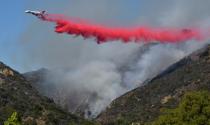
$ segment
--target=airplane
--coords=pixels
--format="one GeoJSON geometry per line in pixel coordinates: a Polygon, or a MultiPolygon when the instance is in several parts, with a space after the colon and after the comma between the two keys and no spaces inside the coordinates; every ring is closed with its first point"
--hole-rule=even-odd
{"type": "Polygon", "coordinates": [[[31,14],[41,19],[45,19],[45,12],[47,11],[36,11],[26,10],[25,13],[31,14]]]}

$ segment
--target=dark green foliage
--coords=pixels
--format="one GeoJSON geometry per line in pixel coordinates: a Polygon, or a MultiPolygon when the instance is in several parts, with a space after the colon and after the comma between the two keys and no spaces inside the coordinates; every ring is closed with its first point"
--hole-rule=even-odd
{"type": "Polygon", "coordinates": [[[201,91],[197,92],[191,92],[186,94],[182,100],[179,105],[176,109],[173,109],[165,110],[163,115],[160,116],[157,120],[152,123],[152,125],[210,125],[210,93],[207,91],[201,91]]]}
{"type": "Polygon", "coordinates": [[[115,125],[129,125],[129,123],[126,119],[120,118],[116,121],[117,122],[113,124],[115,125]]]}

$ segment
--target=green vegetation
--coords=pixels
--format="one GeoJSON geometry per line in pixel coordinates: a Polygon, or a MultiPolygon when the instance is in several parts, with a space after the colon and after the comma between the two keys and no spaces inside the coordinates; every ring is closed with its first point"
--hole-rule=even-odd
{"type": "Polygon", "coordinates": [[[129,125],[129,123],[126,119],[120,118],[118,118],[116,122],[116,123],[113,124],[122,125],[129,125]]]}
{"type": "MultiPolygon", "coordinates": [[[[4,125],[21,125],[25,123],[22,123],[17,113],[18,112],[13,112],[11,116],[7,119],[8,120],[4,122],[4,125]]],[[[83,125],[100,125],[100,124],[90,121],[84,121],[80,124],[83,125]]],[[[70,125],[78,125],[78,123],[72,122],[70,123],[68,124],[70,125]]],[[[30,123],[30,125],[34,124],[35,123],[30,123]]],[[[35,124],[37,124],[36,122],[35,124]]]]}
{"type": "Polygon", "coordinates": [[[17,113],[18,112],[14,112],[11,116],[12,117],[8,118],[8,120],[4,122],[4,125],[21,125],[21,124],[18,118],[17,113]]]}
{"type": "Polygon", "coordinates": [[[150,124],[153,125],[210,125],[210,93],[207,91],[200,91],[198,92],[191,92],[186,94],[183,98],[179,105],[176,109],[166,109],[163,113],[157,120],[150,124]]]}

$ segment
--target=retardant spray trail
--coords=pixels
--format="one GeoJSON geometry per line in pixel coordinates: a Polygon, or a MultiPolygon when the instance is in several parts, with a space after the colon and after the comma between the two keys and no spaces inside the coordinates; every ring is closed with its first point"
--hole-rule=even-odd
{"type": "Polygon", "coordinates": [[[96,38],[97,43],[102,43],[116,40],[120,40],[125,43],[134,41],[137,42],[155,42],[153,41],[164,43],[175,43],[182,42],[190,40],[196,40],[200,41],[204,39],[204,37],[201,31],[194,28],[190,29],[186,29],[166,28],[159,28],[161,29],[144,27],[136,28],[114,28],[102,26],[86,23],[80,23],[67,19],[66,19],[61,16],[55,15],[47,14],[43,16],[46,16],[41,20],[47,21],[54,22],[56,23],[55,32],[60,33],[66,33],[72,35],[81,36],[85,38],[92,38],[92,37],[96,38]]]}

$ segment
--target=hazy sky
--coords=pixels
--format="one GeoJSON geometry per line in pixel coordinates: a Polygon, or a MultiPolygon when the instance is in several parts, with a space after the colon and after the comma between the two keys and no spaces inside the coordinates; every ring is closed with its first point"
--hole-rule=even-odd
{"type": "Polygon", "coordinates": [[[30,70],[31,68],[28,69],[17,63],[17,59],[24,57],[17,57],[21,55],[19,46],[21,39],[21,34],[26,31],[26,28],[34,23],[39,20],[35,19],[35,18],[24,13],[26,9],[42,10],[46,10],[52,13],[60,13],[67,14],[68,16],[81,17],[79,16],[86,18],[93,19],[94,14],[99,15],[101,12],[101,19],[99,19],[99,22],[110,24],[110,25],[125,24],[130,22],[130,25],[132,25],[133,19],[137,18],[141,12],[138,10],[143,9],[143,0],[117,0],[113,1],[107,0],[108,1],[102,0],[97,0],[101,3],[105,2],[105,7],[101,9],[97,5],[98,3],[94,0],[66,0],[61,0],[57,1],[47,0],[43,1],[43,0],[2,0],[0,5],[1,15],[1,19],[0,21],[2,30],[0,34],[0,51],[1,49],[0,57],[0,61],[1,61],[14,68],[21,71],[30,70]],[[87,15],[90,15],[92,13],[90,17],[84,15],[86,14],[77,14],[80,13],[84,13],[84,8],[82,3],[87,4],[91,4],[87,15]],[[119,14],[115,16],[111,16],[107,19],[103,19],[103,17],[108,17],[102,15],[107,12],[113,12],[115,14],[119,14]],[[78,8],[74,11],[70,12],[71,8],[78,8]],[[77,10],[82,10],[79,12],[74,12],[77,10]],[[94,3],[95,8],[92,8],[94,3]],[[122,22],[116,23],[121,20],[122,22]],[[18,55],[15,53],[19,53],[18,55]],[[68,10],[70,11],[63,11],[68,10]]]}
{"type": "MultiPolygon", "coordinates": [[[[72,40],[86,42],[92,40],[88,40],[74,39],[73,37],[66,35],[58,35],[53,32],[53,25],[47,24],[38,20],[34,17],[26,14],[23,12],[27,9],[38,10],[45,10],[51,13],[60,13],[65,15],[89,20],[90,21],[101,24],[115,26],[135,26],[143,24],[156,25],[160,26],[163,21],[165,25],[173,26],[174,24],[178,24],[182,26],[188,23],[199,22],[197,20],[209,15],[209,9],[210,2],[207,0],[175,0],[177,1],[171,0],[53,0],[2,0],[0,4],[1,15],[1,19],[0,21],[2,30],[0,34],[0,60],[16,69],[21,72],[35,69],[40,68],[45,66],[46,62],[42,62],[46,56],[41,55],[41,50],[45,50],[46,45],[49,45],[49,47],[53,47],[49,41],[56,42],[60,44],[67,44],[63,46],[72,46],[65,49],[77,49],[77,47],[82,45],[77,45],[64,43],[72,40]],[[27,35],[33,35],[32,37],[24,38],[27,32],[32,32],[27,35]],[[26,45],[28,49],[33,49],[30,51],[26,51],[26,45]],[[38,58],[28,58],[33,56],[38,58]],[[64,42],[56,41],[57,40],[65,41],[64,42]],[[30,46],[26,44],[30,42],[30,46]],[[42,58],[37,56],[44,56],[42,58]],[[71,40],[66,40],[71,38],[71,40]],[[44,44],[45,46],[41,45],[44,44]]],[[[59,58],[59,54],[55,55],[54,59],[59,58]]],[[[54,54],[58,52],[53,50],[54,54]]],[[[94,48],[98,48],[95,44],[94,48]]],[[[70,53],[67,50],[66,53],[70,53]]],[[[49,53],[50,51],[46,51],[49,53]]]]}

